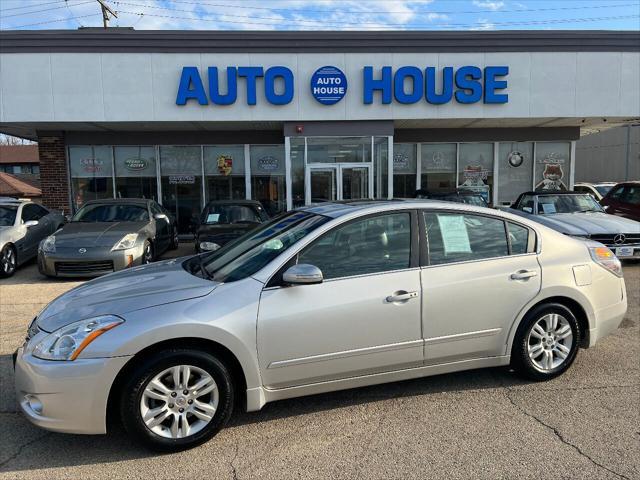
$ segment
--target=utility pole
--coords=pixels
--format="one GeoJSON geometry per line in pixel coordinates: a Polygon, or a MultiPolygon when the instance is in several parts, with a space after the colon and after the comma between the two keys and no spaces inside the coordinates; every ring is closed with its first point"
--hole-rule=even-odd
{"type": "Polygon", "coordinates": [[[111,15],[116,18],[117,18],[117,14],[106,4],[104,0],[96,0],[99,4],[101,8],[103,19],[103,26],[105,29],[108,28],[109,20],[110,20],[109,15],[111,15]]]}

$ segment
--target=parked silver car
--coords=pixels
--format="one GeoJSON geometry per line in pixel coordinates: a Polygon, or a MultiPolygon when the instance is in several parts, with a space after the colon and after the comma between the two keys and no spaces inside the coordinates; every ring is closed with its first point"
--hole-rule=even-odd
{"type": "Polygon", "coordinates": [[[579,347],[589,347],[618,327],[628,307],[620,261],[602,244],[574,239],[518,216],[484,208],[446,202],[408,201],[341,204],[326,203],[285,213],[216,251],[129,269],[79,286],[50,303],[31,323],[24,346],[14,356],[17,401],[24,415],[35,424],[54,431],[93,434],[106,433],[107,411],[117,413],[128,431],[155,450],[179,450],[199,444],[213,436],[228,420],[238,399],[252,412],[275,400],[470,369],[510,365],[529,379],[546,380],[562,374],[572,364],[579,347]]]}
{"type": "Polygon", "coordinates": [[[564,234],[581,238],[588,238],[602,243],[611,249],[620,259],[640,258],[640,222],[618,216],[607,214],[600,204],[590,194],[571,192],[529,192],[521,194],[510,210],[513,213],[527,217],[564,234]]]}
{"type": "Polygon", "coordinates": [[[15,272],[17,267],[36,256],[39,242],[44,238],[59,229],[65,222],[64,216],[58,212],[52,211],[40,205],[29,201],[6,199],[0,200],[0,278],[12,276],[15,272]]]}
{"type": "Polygon", "coordinates": [[[86,277],[97,276],[143,264],[149,263],[168,249],[178,248],[178,234],[176,224],[171,215],[153,200],[137,199],[108,199],[87,202],[63,228],[41,242],[38,251],[38,268],[41,273],[48,276],[73,277],[86,277]]]}

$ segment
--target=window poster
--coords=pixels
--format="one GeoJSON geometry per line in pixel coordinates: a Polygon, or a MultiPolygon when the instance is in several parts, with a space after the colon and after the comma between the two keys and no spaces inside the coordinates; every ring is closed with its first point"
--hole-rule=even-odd
{"type": "Polygon", "coordinates": [[[438,222],[444,247],[445,255],[452,253],[471,253],[471,247],[466,225],[462,215],[438,215],[438,222]]]}

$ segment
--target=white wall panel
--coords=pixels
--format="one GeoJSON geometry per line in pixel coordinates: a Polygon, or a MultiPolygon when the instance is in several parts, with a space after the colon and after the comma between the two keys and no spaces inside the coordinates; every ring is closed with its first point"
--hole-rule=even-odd
{"type": "MultiPolygon", "coordinates": [[[[619,109],[620,87],[621,77],[620,73],[622,53],[580,52],[577,55],[576,102],[576,116],[615,116],[619,109]]],[[[640,83],[636,83],[636,91],[639,87],[640,83]]]]}
{"type": "Polygon", "coordinates": [[[54,109],[51,80],[50,57],[47,53],[29,55],[9,54],[0,55],[0,88],[2,92],[2,121],[49,121],[54,119],[54,109]]]}
{"type": "MultiPolygon", "coordinates": [[[[81,121],[89,119],[104,120],[104,91],[101,60],[101,54],[93,53],[71,53],[69,54],[51,54],[51,72],[54,110],[54,117],[56,121],[81,121]]],[[[41,73],[46,75],[46,70],[41,73]]]]}
{"type": "MultiPolygon", "coordinates": [[[[530,75],[531,75],[530,106],[529,117],[575,117],[576,85],[576,53],[565,53],[559,52],[554,54],[544,53],[531,53],[530,75]]],[[[513,92],[516,97],[518,92],[513,92]]]]}
{"type": "Polygon", "coordinates": [[[102,54],[102,80],[104,92],[104,113],[106,121],[118,121],[123,120],[123,115],[127,116],[126,121],[147,121],[154,118],[153,104],[154,100],[151,54],[145,53],[121,55],[102,54]]]}

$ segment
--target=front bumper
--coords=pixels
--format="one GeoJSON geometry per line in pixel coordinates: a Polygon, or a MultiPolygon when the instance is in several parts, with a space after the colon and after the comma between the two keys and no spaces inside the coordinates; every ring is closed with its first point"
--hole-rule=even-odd
{"type": "Polygon", "coordinates": [[[95,277],[130,267],[141,265],[143,254],[143,245],[137,245],[131,249],[111,251],[111,247],[87,247],[85,253],[79,253],[79,248],[73,247],[60,247],[53,253],[46,253],[39,249],[38,254],[38,268],[41,274],[49,276],[68,277],[95,277]]]}
{"type": "Polygon", "coordinates": [[[42,428],[56,432],[86,434],[106,434],[106,416],[109,391],[117,374],[131,357],[124,357],[89,359],[77,359],[73,361],[50,361],[38,359],[20,348],[15,355],[15,385],[16,399],[22,413],[34,424],[42,428]]]}

